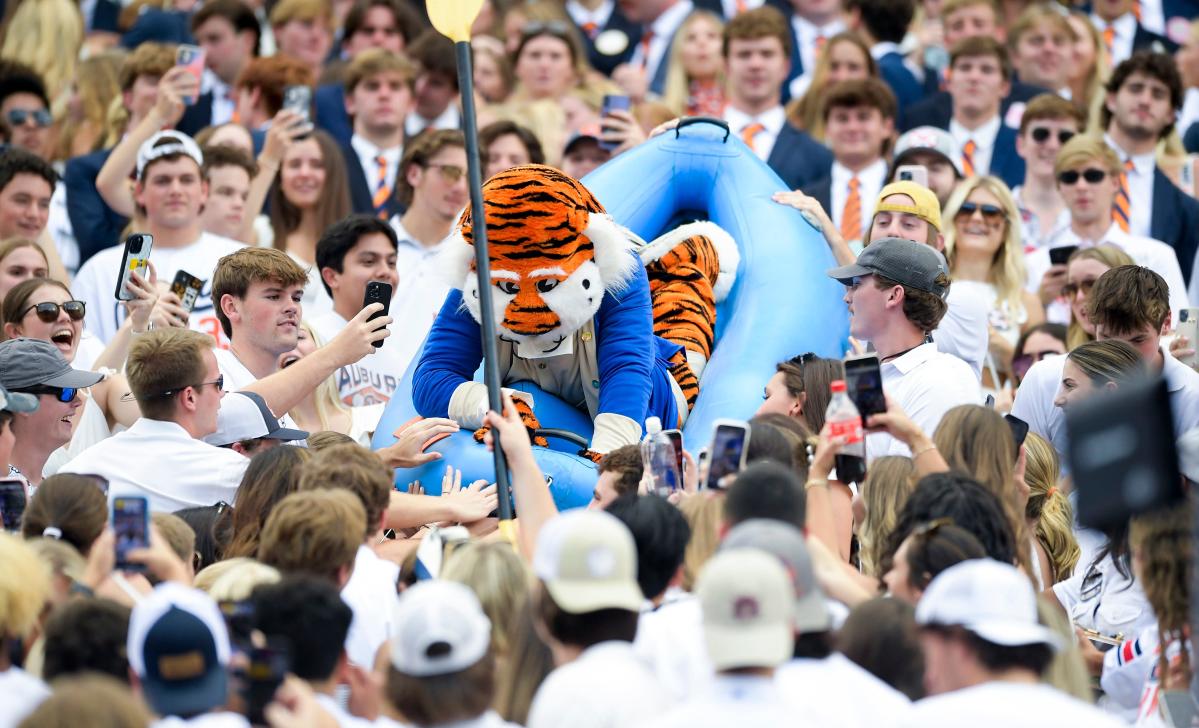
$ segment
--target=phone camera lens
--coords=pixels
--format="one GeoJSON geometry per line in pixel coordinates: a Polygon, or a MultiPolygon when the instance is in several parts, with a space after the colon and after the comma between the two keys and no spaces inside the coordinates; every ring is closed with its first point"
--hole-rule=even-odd
{"type": "Polygon", "coordinates": [[[131,237],[129,247],[131,253],[140,253],[142,249],[143,239],[139,234],[135,236],[131,237]]]}

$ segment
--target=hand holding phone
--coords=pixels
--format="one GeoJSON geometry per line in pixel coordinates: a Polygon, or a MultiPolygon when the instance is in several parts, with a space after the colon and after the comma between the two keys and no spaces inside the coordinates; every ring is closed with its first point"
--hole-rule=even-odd
{"type": "Polygon", "coordinates": [[[844,363],[847,393],[858,409],[864,424],[871,415],[886,413],[886,401],[883,389],[880,361],[875,353],[848,357],[844,363]]]}
{"type": "Polygon", "coordinates": [[[312,88],[305,85],[289,85],[284,90],[282,109],[290,111],[298,115],[302,121],[294,123],[297,128],[307,127],[307,131],[303,134],[297,135],[297,139],[304,138],[311,129],[312,88]]]}
{"type": "MultiPolygon", "coordinates": [[[[631,108],[631,101],[629,96],[625,95],[605,95],[602,102],[601,111],[601,129],[605,128],[602,119],[609,116],[614,111],[621,111],[628,112],[631,108]]],[[[599,143],[601,148],[612,151],[619,147],[619,144],[605,141],[600,138],[599,143]]]]}
{"type": "MultiPolygon", "coordinates": [[[[201,83],[203,71],[205,66],[205,51],[196,45],[182,44],[177,47],[176,56],[176,66],[186,68],[190,75],[194,77],[197,87],[201,83]]],[[[185,105],[192,105],[196,103],[198,97],[189,96],[181,98],[185,105]]]]}
{"type": "Polygon", "coordinates": [[[708,469],[704,482],[704,488],[721,488],[721,482],[725,477],[736,474],[745,467],[750,433],[748,424],[742,421],[730,420],[716,420],[714,427],[714,435],[708,451],[709,455],[708,469]]]}
{"type": "MultiPolygon", "coordinates": [[[[379,281],[369,281],[365,290],[363,309],[373,303],[383,303],[383,309],[372,314],[367,320],[371,321],[388,315],[390,303],[392,298],[393,288],[391,284],[379,281]]],[[[381,348],[384,340],[379,340],[372,343],[375,348],[381,348]]]]}
{"type": "Polygon", "coordinates": [[[204,281],[181,269],[177,272],[170,289],[178,298],[184,310],[189,313],[193,310],[196,301],[202,289],[204,281]]]}
{"type": "Polygon", "coordinates": [[[0,520],[3,526],[3,530],[9,532],[16,532],[20,530],[24,512],[26,507],[26,491],[25,484],[21,479],[0,480],[0,520]]]}
{"type": "Polygon", "coordinates": [[[1063,266],[1067,264],[1070,258],[1078,249],[1078,245],[1067,245],[1065,246],[1053,247],[1048,249],[1048,253],[1051,265],[1056,266],[1063,266]]]}
{"type": "Polygon", "coordinates": [[[900,181],[912,181],[925,187],[928,187],[928,169],[922,165],[901,165],[896,170],[895,180],[900,181]]]}
{"type": "Polygon", "coordinates": [[[149,511],[147,498],[139,496],[120,496],[112,499],[111,520],[115,535],[116,570],[137,571],[145,570],[143,565],[129,561],[128,556],[130,551],[149,547],[149,511]]]}
{"type": "Polygon", "coordinates": [[[143,233],[132,233],[126,239],[115,294],[116,299],[120,301],[132,301],[135,295],[127,289],[131,274],[135,272],[143,278],[148,278],[147,274],[153,239],[151,235],[143,233]]]}

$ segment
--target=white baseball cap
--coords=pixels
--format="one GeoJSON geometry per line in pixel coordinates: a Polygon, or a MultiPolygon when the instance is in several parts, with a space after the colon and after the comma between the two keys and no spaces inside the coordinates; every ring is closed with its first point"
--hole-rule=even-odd
{"type": "Polygon", "coordinates": [[[136,175],[138,180],[142,179],[145,168],[149,163],[165,156],[183,154],[193,159],[199,166],[203,167],[203,155],[200,148],[191,136],[178,131],[170,130],[164,130],[153,135],[139,147],[136,162],[136,175]]]}
{"type": "Polygon", "coordinates": [[[1060,646],[1059,636],[1039,621],[1035,594],[1030,579],[1013,566],[991,559],[973,559],[956,564],[937,575],[924,592],[916,608],[915,618],[919,625],[958,626],[993,644],[1007,646],[1046,644],[1057,650],[1060,646]]]}
{"type": "Polygon", "coordinates": [[[776,667],[791,658],[794,647],[793,610],[793,592],[790,579],[776,557],[755,549],[731,549],[721,551],[706,564],[698,577],[696,591],[701,604],[705,639],[710,659],[717,670],[752,667],[776,667]]]}
{"type": "Polygon", "coordinates": [[[532,568],[560,609],[570,613],[577,614],[610,608],[640,611],[645,599],[637,582],[637,556],[635,542],[627,527],[616,518],[602,511],[575,510],[558,515],[544,525],[538,536],[532,568]]]}
{"type": "Polygon", "coordinates": [[[396,604],[392,622],[396,627],[391,643],[391,661],[396,670],[409,676],[428,677],[459,672],[479,662],[488,652],[491,641],[491,625],[473,591],[464,585],[456,582],[431,580],[418,583],[405,591],[396,604]]]}

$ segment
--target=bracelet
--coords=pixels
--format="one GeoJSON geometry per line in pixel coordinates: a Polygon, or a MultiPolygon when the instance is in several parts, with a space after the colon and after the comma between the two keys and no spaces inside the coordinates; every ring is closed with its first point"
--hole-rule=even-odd
{"type": "Polygon", "coordinates": [[[928,446],[919,450],[920,451],[913,452],[912,459],[914,460],[920,456],[928,452],[937,450],[937,446],[934,444],[929,444],[928,446]]]}
{"type": "Polygon", "coordinates": [[[805,482],[804,486],[804,490],[806,491],[814,487],[823,486],[827,487],[829,483],[827,479],[813,478],[805,482]]]}

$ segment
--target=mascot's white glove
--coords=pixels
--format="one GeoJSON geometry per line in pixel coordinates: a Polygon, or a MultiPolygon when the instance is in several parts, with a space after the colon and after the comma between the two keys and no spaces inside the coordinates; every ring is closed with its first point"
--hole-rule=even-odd
{"type": "MultiPolygon", "coordinates": [[[[453,419],[465,428],[477,429],[483,426],[484,416],[490,408],[487,388],[484,383],[473,381],[467,381],[457,386],[452,394],[448,407],[449,418],[453,419]]],[[[531,394],[507,388],[502,388],[503,392],[508,394],[515,400],[523,400],[532,409],[534,402],[531,394]]]]}
{"type": "Polygon", "coordinates": [[[601,455],[624,445],[635,444],[641,440],[642,428],[636,421],[628,417],[613,413],[600,413],[595,418],[593,434],[589,451],[601,455]]]}

